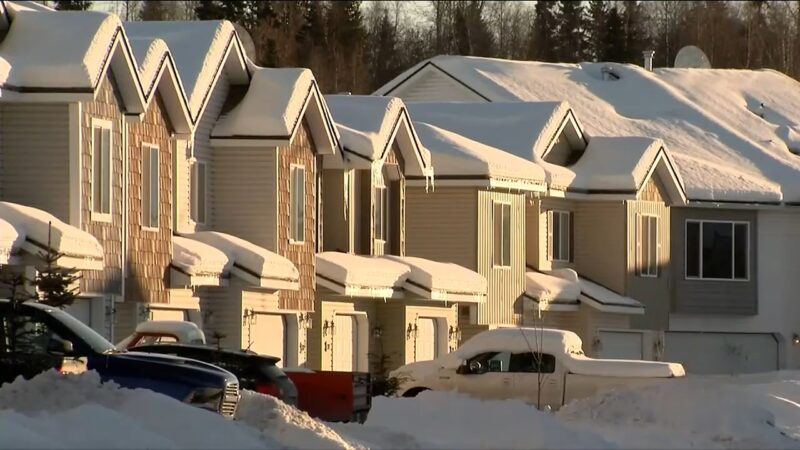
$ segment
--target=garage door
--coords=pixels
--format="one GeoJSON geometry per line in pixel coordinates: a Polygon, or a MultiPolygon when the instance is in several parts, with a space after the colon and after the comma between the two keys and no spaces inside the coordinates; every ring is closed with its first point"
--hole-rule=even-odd
{"type": "Polygon", "coordinates": [[[779,359],[778,343],[772,334],[718,333],[674,332],[667,332],[665,337],[664,360],[682,363],[687,372],[703,374],[720,374],[764,372],[778,369],[779,359]]]}
{"type": "Polygon", "coordinates": [[[598,353],[598,358],[617,359],[634,359],[638,360],[643,359],[643,335],[639,332],[600,331],[599,336],[602,344],[598,353]]]}
{"type": "Polygon", "coordinates": [[[186,314],[184,310],[176,309],[151,309],[152,320],[161,320],[178,321],[182,321],[186,320],[186,314]]]}
{"type": "Polygon", "coordinates": [[[422,361],[431,360],[437,357],[438,341],[438,336],[436,324],[436,320],[431,318],[419,318],[417,322],[417,337],[415,343],[415,361],[422,361]]]}
{"type": "Polygon", "coordinates": [[[250,350],[260,354],[281,358],[277,365],[283,367],[286,356],[286,350],[287,334],[285,318],[283,315],[275,314],[257,314],[255,323],[245,326],[243,330],[243,335],[247,340],[248,334],[248,326],[250,334],[250,350]]]}
{"type": "Polygon", "coordinates": [[[345,315],[336,315],[334,319],[335,330],[333,340],[334,340],[333,353],[333,370],[338,371],[353,371],[357,369],[358,341],[356,320],[355,316],[345,315]]]}
{"type": "Polygon", "coordinates": [[[66,312],[73,316],[85,324],[91,327],[91,309],[92,301],[85,299],[76,299],[72,304],[65,308],[66,312]]]}

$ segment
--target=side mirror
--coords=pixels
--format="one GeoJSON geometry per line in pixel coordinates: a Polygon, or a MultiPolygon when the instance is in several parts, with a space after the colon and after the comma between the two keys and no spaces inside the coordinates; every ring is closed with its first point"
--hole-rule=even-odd
{"type": "Polygon", "coordinates": [[[54,355],[63,356],[70,355],[74,353],[74,346],[71,341],[54,337],[52,337],[48,342],[47,348],[47,352],[54,355]]]}

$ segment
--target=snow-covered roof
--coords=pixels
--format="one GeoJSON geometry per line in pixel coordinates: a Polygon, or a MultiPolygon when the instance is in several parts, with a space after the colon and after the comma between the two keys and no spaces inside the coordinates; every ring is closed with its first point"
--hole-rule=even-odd
{"type": "MultiPolygon", "coordinates": [[[[649,72],[638,66],[610,63],[559,64],[457,56],[438,56],[421,62],[375,92],[380,95],[392,94],[396,88],[424,70],[440,70],[490,101],[559,101],[567,99],[583,123],[585,132],[589,137],[602,136],[644,136],[662,139],[672,153],[690,200],[733,202],[792,202],[800,200],[800,162],[783,147],[764,142],[771,136],[773,142],[780,140],[778,133],[782,127],[765,125],[759,128],[765,133],[759,138],[742,131],[754,126],[752,120],[745,120],[746,114],[727,114],[730,105],[738,103],[743,109],[748,96],[770,98],[788,112],[796,110],[786,98],[798,96],[796,85],[772,75],[769,80],[746,85],[743,76],[729,70],[714,78],[701,81],[681,79],[681,70],[649,72]],[[691,85],[693,94],[677,89],[675,84],[691,85]],[[618,79],[606,80],[603,70],[611,70],[618,79]],[[731,94],[739,100],[723,100],[731,94]]],[[[692,68],[690,73],[703,72],[692,68]]]]}
{"type": "Polygon", "coordinates": [[[21,11],[55,11],[55,9],[45,5],[39,1],[21,0],[7,0],[3,2],[9,13],[14,16],[16,12],[21,11]]]}
{"type": "Polygon", "coordinates": [[[10,223],[4,220],[0,219],[0,265],[12,264],[16,262],[16,255],[20,248],[22,239],[24,241],[24,236],[10,223]]]}
{"type": "Polygon", "coordinates": [[[487,290],[487,282],[483,276],[467,268],[451,263],[444,263],[417,257],[385,255],[383,258],[402,263],[409,267],[410,271],[404,285],[405,290],[427,299],[444,301],[485,303],[487,290]]]}
{"type": "Polygon", "coordinates": [[[245,56],[233,25],[229,21],[221,20],[212,21],[161,21],[125,22],[125,29],[130,39],[159,38],[166,42],[174,59],[181,82],[186,92],[192,119],[196,121],[207,103],[210,92],[222,71],[228,74],[234,83],[246,83],[249,78],[245,56]]]}
{"type": "Polygon", "coordinates": [[[431,151],[438,184],[457,183],[472,183],[482,180],[492,187],[503,187],[536,191],[545,191],[545,176],[543,168],[529,160],[524,159],[507,152],[473,140],[456,133],[426,123],[414,121],[414,126],[423,145],[431,151]]]}
{"type": "Polygon", "coordinates": [[[22,249],[36,256],[47,256],[48,242],[51,249],[62,255],[57,262],[58,266],[85,270],[102,270],[104,254],[103,248],[95,237],[88,233],[63,222],[51,214],[35,208],[8,202],[0,202],[0,219],[10,224],[16,231],[22,249]]]}
{"type": "Polygon", "coordinates": [[[173,270],[178,272],[171,277],[177,284],[189,286],[219,286],[233,263],[224,252],[211,245],[206,244],[200,241],[180,236],[173,236],[172,240],[173,248],[173,254],[171,264],[173,270]]]}
{"type": "Polygon", "coordinates": [[[378,257],[357,255],[351,253],[333,252],[324,252],[316,254],[316,283],[343,295],[363,297],[388,298],[399,297],[410,271],[408,266],[400,262],[378,257]]]}
{"type": "Polygon", "coordinates": [[[224,233],[208,231],[185,234],[182,236],[212,246],[226,254],[230,262],[230,273],[256,286],[271,289],[282,289],[295,290],[299,289],[299,272],[292,262],[286,258],[256,245],[243,239],[224,233]]]}
{"type": "Polygon", "coordinates": [[[603,312],[629,314],[644,314],[644,305],[635,299],[621,295],[599,284],[589,280],[579,275],[572,269],[566,268],[553,270],[549,272],[550,275],[561,278],[577,285],[580,289],[580,294],[579,298],[580,302],[603,312]]]}
{"type": "Polygon", "coordinates": [[[311,71],[303,68],[256,68],[246,94],[239,104],[219,118],[211,134],[213,143],[222,144],[226,141],[239,145],[249,141],[254,141],[259,145],[263,145],[262,141],[274,141],[275,145],[280,145],[293,139],[304,118],[308,120],[318,150],[323,154],[334,154],[337,146],[337,139],[316,82],[311,71]]]}
{"type": "Polygon", "coordinates": [[[530,271],[526,273],[525,296],[531,300],[543,311],[576,311],[579,307],[579,298],[581,290],[578,284],[558,277],[535,271],[530,271]]]}
{"type": "Polygon", "coordinates": [[[113,14],[96,11],[59,11],[19,10],[14,12],[9,32],[0,44],[0,82],[5,90],[31,97],[37,95],[53,102],[56,94],[76,94],[93,95],[109,66],[113,69],[128,109],[133,112],[143,112],[144,100],[132,57],[119,18],[113,14]]]}
{"type": "Polygon", "coordinates": [[[356,153],[350,160],[355,168],[369,168],[370,163],[381,160],[386,157],[392,143],[396,141],[406,163],[406,175],[424,176],[432,174],[430,152],[422,146],[412,127],[403,101],[395,97],[384,97],[360,95],[326,95],[325,100],[336,124],[343,150],[349,153],[356,153]]]}

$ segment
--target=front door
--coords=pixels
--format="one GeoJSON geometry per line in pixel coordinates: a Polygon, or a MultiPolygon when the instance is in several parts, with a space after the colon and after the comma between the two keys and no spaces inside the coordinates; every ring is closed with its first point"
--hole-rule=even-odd
{"type": "Polygon", "coordinates": [[[266,314],[262,313],[257,315],[253,324],[245,325],[244,336],[247,339],[249,333],[249,349],[259,354],[277,357],[282,359],[276,365],[283,368],[286,356],[287,329],[284,315],[276,314],[266,314]]]}
{"type": "Polygon", "coordinates": [[[438,355],[438,336],[436,324],[436,319],[430,318],[419,318],[417,321],[417,331],[415,343],[415,361],[425,361],[435,359],[438,355]]]}
{"type": "Polygon", "coordinates": [[[349,315],[336,315],[334,318],[334,324],[335,330],[333,340],[333,371],[346,371],[351,372],[357,370],[358,341],[356,320],[355,316],[349,315]]]}

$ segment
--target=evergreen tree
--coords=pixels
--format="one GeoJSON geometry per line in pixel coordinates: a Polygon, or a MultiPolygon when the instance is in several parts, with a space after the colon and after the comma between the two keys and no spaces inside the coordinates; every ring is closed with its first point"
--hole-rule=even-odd
{"type": "Polygon", "coordinates": [[[52,249],[51,242],[52,223],[48,230],[48,248],[47,253],[43,255],[46,264],[44,269],[38,273],[36,278],[33,284],[39,292],[39,301],[44,304],[55,307],[62,308],[70,305],[77,299],[78,293],[78,282],[80,279],[79,271],[75,269],[65,269],[56,267],[56,262],[64,255],[52,249]]]}
{"type": "Polygon", "coordinates": [[[541,0],[536,2],[534,9],[534,20],[529,40],[528,53],[529,59],[544,61],[557,61],[556,46],[557,42],[556,33],[557,25],[555,13],[556,1],[541,0]]]}
{"type": "Polygon", "coordinates": [[[642,53],[649,45],[649,41],[646,29],[647,27],[646,23],[647,19],[644,13],[642,5],[638,1],[632,0],[627,0],[622,2],[622,15],[624,34],[624,62],[642,65],[642,53]]]}
{"type": "Polygon", "coordinates": [[[225,10],[223,6],[223,2],[218,0],[200,0],[195,5],[195,13],[197,20],[217,20],[225,18],[225,10]]]}
{"type": "Polygon", "coordinates": [[[607,27],[607,2],[600,0],[590,0],[588,8],[587,41],[587,55],[596,61],[600,60],[606,51],[604,44],[607,27]]]}
{"type": "Polygon", "coordinates": [[[371,75],[370,91],[376,89],[392,79],[396,75],[403,69],[398,65],[398,61],[396,57],[397,51],[397,38],[394,25],[389,17],[389,11],[384,8],[383,15],[369,39],[373,44],[369,53],[368,68],[371,75]]]}
{"type": "Polygon", "coordinates": [[[584,59],[586,46],[584,9],[581,2],[572,0],[563,0],[559,2],[559,11],[556,20],[557,24],[558,60],[564,62],[578,62],[584,59]]]}
{"type": "Polygon", "coordinates": [[[146,21],[160,21],[167,20],[169,11],[168,12],[167,6],[163,0],[145,0],[139,13],[139,20],[146,21]]]}
{"type": "Polygon", "coordinates": [[[73,11],[82,11],[89,10],[93,3],[92,1],[80,0],[55,0],[54,5],[56,10],[73,11]]]}
{"type": "Polygon", "coordinates": [[[602,53],[599,56],[599,60],[610,62],[623,62],[625,59],[625,40],[623,20],[616,6],[612,6],[608,11],[606,17],[606,25],[601,44],[602,53]]]}

